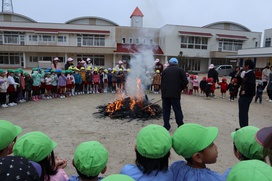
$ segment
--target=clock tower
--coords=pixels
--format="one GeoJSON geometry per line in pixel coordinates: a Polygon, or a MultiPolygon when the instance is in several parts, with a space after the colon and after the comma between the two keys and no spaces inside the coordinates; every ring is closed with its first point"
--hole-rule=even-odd
{"type": "Polygon", "coordinates": [[[143,16],[144,16],[143,14],[137,6],[134,11],[130,17],[131,19],[131,27],[133,27],[142,28],[143,26],[143,16]]]}

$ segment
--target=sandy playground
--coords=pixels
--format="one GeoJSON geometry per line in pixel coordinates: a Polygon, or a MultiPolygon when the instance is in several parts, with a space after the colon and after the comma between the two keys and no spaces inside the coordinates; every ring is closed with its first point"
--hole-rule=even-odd
{"type": "MultiPolygon", "coordinates": [[[[143,127],[151,123],[163,125],[162,118],[158,120],[138,121],[134,120],[130,122],[127,120],[112,119],[108,118],[102,119],[92,113],[97,112],[96,106],[105,104],[115,99],[115,94],[107,93],[102,94],[80,95],[74,97],[63,99],[46,100],[42,101],[22,103],[13,108],[0,108],[0,118],[9,120],[15,124],[20,125],[23,129],[23,134],[30,131],[43,131],[59,144],[54,151],[58,157],[68,159],[68,165],[65,170],[69,176],[76,173],[71,163],[76,146],[80,143],[89,140],[98,140],[108,149],[109,153],[108,169],[104,176],[114,173],[118,173],[125,164],[134,162],[135,156],[134,150],[135,140],[138,131],[143,127]]],[[[239,127],[238,118],[238,109],[237,98],[233,103],[226,99],[219,98],[219,90],[217,90],[217,99],[205,100],[204,97],[192,96],[183,94],[181,100],[185,123],[198,123],[207,126],[215,126],[219,128],[219,135],[215,142],[218,146],[219,154],[218,159],[216,164],[208,165],[209,168],[222,173],[228,168],[238,162],[232,151],[232,141],[230,135],[235,128],[239,127]]],[[[249,114],[250,119],[249,123],[260,128],[267,126],[271,126],[272,120],[272,104],[266,101],[267,95],[264,93],[262,104],[252,102],[249,114]]],[[[170,134],[172,135],[176,127],[173,113],[171,113],[171,127],[170,134]]],[[[170,163],[182,158],[175,153],[172,148],[170,163]]],[[[152,102],[162,99],[160,94],[148,94],[149,99],[155,98],[152,102]]]]}

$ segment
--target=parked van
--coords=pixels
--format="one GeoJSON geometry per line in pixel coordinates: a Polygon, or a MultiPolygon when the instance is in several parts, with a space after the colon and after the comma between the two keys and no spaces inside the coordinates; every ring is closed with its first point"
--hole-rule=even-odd
{"type": "Polygon", "coordinates": [[[228,76],[233,70],[233,66],[231,65],[218,65],[216,66],[215,67],[216,72],[217,71],[219,76],[228,76]]]}

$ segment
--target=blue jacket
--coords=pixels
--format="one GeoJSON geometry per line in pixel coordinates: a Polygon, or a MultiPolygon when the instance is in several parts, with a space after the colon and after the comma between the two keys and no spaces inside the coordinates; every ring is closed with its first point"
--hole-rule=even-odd
{"type": "Polygon", "coordinates": [[[81,84],[82,82],[82,78],[80,74],[78,73],[77,75],[75,72],[74,76],[75,84],[81,84]]]}

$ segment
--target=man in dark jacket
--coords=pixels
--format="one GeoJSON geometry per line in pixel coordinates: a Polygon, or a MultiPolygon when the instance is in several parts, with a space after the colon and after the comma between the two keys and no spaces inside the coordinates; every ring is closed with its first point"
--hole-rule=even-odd
{"type": "Polygon", "coordinates": [[[243,69],[245,72],[245,74],[243,78],[242,76],[242,81],[239,95],[240,95],[238,102],[239,110],[239,121],[240,127],[248,126],[248,113],[251,101],[255,95],[256,79],[254,71],[253,73],[254,66],[255,66],[253,61],[251,60],[245,60],[244,64],[243,69]]]}
{"type": "Polygon", "coordinates": [[[179,128],[183,123],[183,114],[181,109],[180,100],[182,90],[185,88],[188,83],[184,70],[179,67],[178,64],[178,60],[175,58],[171,58],[169,61],[169,66],[162,72],[161,87],[162,96],[163,114],[164,126],[168,131],[171,127],[169,123],[171,107],[172,105],[175,115],[176,122],[179,128]]]}
{"type": "Polygon", "coordinates": [[[213,78],[214,83],[218,83],[219,81],[218,77],[218,73],[214,68],[214,64],[210,64],[208,74],[208,78],[213,78]]]}

